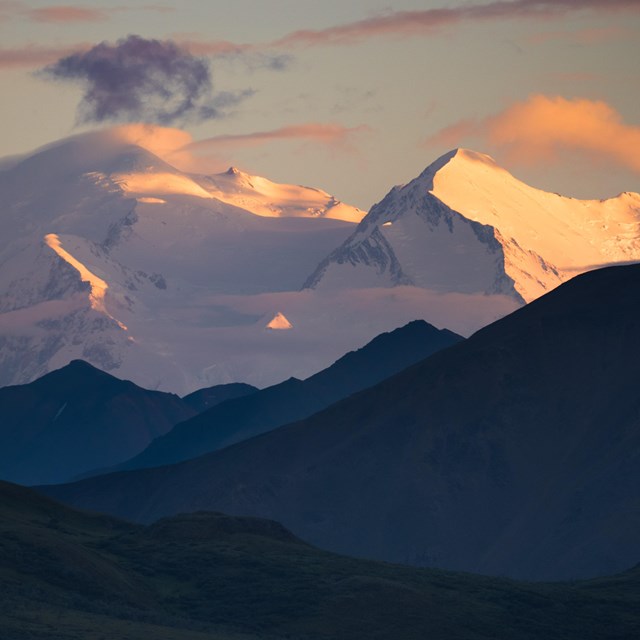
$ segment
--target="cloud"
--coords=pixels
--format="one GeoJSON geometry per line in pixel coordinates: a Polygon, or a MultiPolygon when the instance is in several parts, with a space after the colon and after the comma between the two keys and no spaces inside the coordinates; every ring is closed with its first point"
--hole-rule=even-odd
{"type": "MultiPolygon", "coordinates": [[[[417,11],[392,11],[370,18],[320,30],[301,30],[290,33],[274,41],[260,44],[241,44],[223,40],[209,41],[197,41],[186,39],[177,44],[195,56],[242,59],[251,68],[265,68],[278,70],[287,68],[292,59],[290,54],[273,54],[273,49],[333,45],[349,45],[379,37],[420,37],[434,34],[444,28],[472,22],[508,19],[543,19],[560,18],[570,13],[584,11],[603,12],[640,10],[640,0],[495,0],[486,4],[436,8],[417,11]]],[[[30,45],[0,50],[0,68],[31,67],[50,62],[57,58],[51,53],[56,49],[30,45]]],[[[0,0],[0,22],[18,14],[29,16],[29,12],[19,11],[20,3],[10,0],[0,0]]],[[[96,9],[106,16],[118,11],[132,10],[167,11],[172,9],[164,6],[151,4],[136,9],[121,7],[96,9]]],[[[591,35],[585,32],[582,39],[600,41],[613,35],[605,30],[594,29],[591,35]]],[[[65,55],[68,50],[76,51],[89,49],[86,45],[79,44],[67,48],[59,55],[65,55]]],[[[70,10],[77,5],[64,5],[70,10]]]]}
{"type": "Polygon", "coordinates": [[[272,130],[233,135],[220,135],[191,143],[187,148],[195,152],[223,147],[252,146],[278,140],[311,140],[325,144],[341,146],[348,145],[349,140],[355,134],[370,131],[369,127],[363,125],[350,128],[337,124],[329,123],[307,123],[298,125],[291,125],[272,130]]]}
{"type": "Polygon", "coordinates": [[[0,48],[0,69],[9,69],[29,67],[39,67],[53,62],[63,57],[89,49],[91,45],[83,44],[62,47],[46,47],[34,45],[12,48],[0,48]]]}
{"type": "Polygon", "coordinates": [[[116,6],[91,8],[79,5],[57,5],[45,7],[31,8],[16,0],[0,0],[0,21],[18,18],[37,22],[62,24],[67,23],[92,22],[108,20],[114,14],[124,12],[137,11],[166,13],[175,9],[162,5],[152,4],[136,7],[116,6]]]}
{"type": "Polygon", "coordinates": [[[240,61],[251,69],[268,69],[278,71],[287,69],[293,61],[293,56],[289,54],[261,51],[259,45],[238,44],[223,40],[217,41],[207,41],[178,38],[179,45],[194,55],[209,56],[220,60],[240,61]]]}
{"type": "Polygon", "coordinates": [[[81,82],[86,87],[78,111],[78,122],[143,121],[166,124],[189,119],[201,120],[222,117],[224,108],[239,102],[249,95],[250,90],[236,94],[224,93],[213,96],[210,70],[207,61],[190,53],[173,42],[148,39],[132,35],[112,45],[104,42],[84,52],[73,53],[44,68],[40,74],[54,80],[81,82]]]}
{"type": "Polygon", "coordinates": [[[181,149],[190,144],[193,140],[191,135],[184,130],[143,123],[136,123],[112,127],[103,132],[104,136],[117,141],[140,146],[162,158],[174,151],[181,149]]]}
{"type": "Polygon", "coordinates": [[[227,168],[238,150],[278,142],[288,141],[301,144],[300,151],[304,150],[305,143],[314,143],[313,149],[316,154],[319,145],[331,152],[337,151],[341,154],[349,153],[357,154],[355,137],[372,130],[367,126],[346,127],[335,123],[306,123],[294,125],[284,126],[276,129],[231,135],[221,135],[190,142],[169,152],[165,157],[171,164],[185,171],[208,173],[221,171],[227,168]]]}
{"type": "Polygon", "coordinates": [[[373,37],[390,36],[418,36],[431,34],[443,28],[467,22],[507,19],[520,19],[561,17],[571,12],[584,10],[603,11],[640,9],[640,0],[497,0],[481,5],[464,5],[457,7],[443,7],[424,10],[391,12],[370,18],[320,30],[302,30],[290,33],[271,45],[281,47],[291,46],[342,45],[354,44],[373,37]]]}
{"type": "Polygon", "coordinates": [[[60,5],[56,6],[44,7],[30,10],[27,14],[30,19],[37,22],[65,23],[102,21],[108,19],[109,15],[107,11],[95,8],[90,8],[71,5],[60,5]]]}
{"type": "Polygon", "coordinates": [[[578,98],[572,99],[535,95],[524,101],[513,104],[499,113],[481,120],[470,120],[462,121],[443,129],[427,140],[427,144],[457,146],[463,141],[472,139],[505,153],[511,161],[526,164],[546,163],[555,160],[561,151],[578,151],[595,159],[604,159],[640,174],[640,127],[624,123],[621,115],[605,102],[578,98]]]}

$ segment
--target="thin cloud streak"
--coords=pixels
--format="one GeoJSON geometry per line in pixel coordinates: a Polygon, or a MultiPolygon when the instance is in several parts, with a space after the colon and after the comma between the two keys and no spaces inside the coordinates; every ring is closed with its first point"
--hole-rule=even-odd
{"type": "Polygon", "coordinates": [[[57,5],[59,6],[44,7],[30,10],[26,14],[30,19],[36,22],[59,23],[94,22],[103,21],[109,18],[108,12],[97,8],[89,8],[71,5],[57,5]]]}
{"type": "Polygon", "coordinates": [[[554,161],[562,151],[578,151],[595,159],[610,161],[640,174],[640,126],[626,124],[619,113],[605,102],[578,98],[571,100],[558,96],[533,95],[528,100],[513,104],[501,112],[482,120],[464,120],[443,129],[427,140],[426,145],[459,146],[463,141],[474,140],[504,153],[511,162],[529,165],[541,164],[554,161]]]}
{"type": "Polygon", "coordinates": [[[99,22],[109,20],[115,13],[140,11],[149,12],[164,13],[173,11],[173,8],[160,5],[150,4],[139,7],[116,6],[106,7],[95,7],[91,8],[76,4],[55,5],[46,7],[30,8],[25,3],[14,0],[0,0],[0,21],[6,21],[14,19],[20,19],[34,22],[58,24],[69,24],[87,22],[99,22]]]}
{"type": "Polygon", "coordinates": [[[0,69],[37,68],[52,63],[61,58],[90,49],[92,45],[85,43],[80,44],[60,47],[47,47],[36,45],[28,45],[23,47],[9,48],[0,48],[0,69]]]}
{"type": "Polygon", "coordinates": [[[437,8],[419,11],[394,12],[384,15],[320,30],[301,30],[289,34],[271,44],[276,47],[297,46],[318,46],[332,44],[355,44],[372,37],[391,36],[416,36],[432,34],[442,28],[467,22],[509,19],[561,17],[571,12],[582,10],[604,11],[621,10],[640,10],[640,0],[498,0],[487,4],[447,8],[437,8]]]}
{"type": "Polygon", "coordinates": [[[221,135],[197,141],[185,146],[182,150],[195,152],[213,150],[222,147],[240,147],[257,145],[279,140],[313,140],[328,145],[346,145],[354,134],[363,133],[371,131],[370,127],[363,125],[349,128],[338,124],[328,123],[307,123],[305,124],[285,126],[274,130],[255,132],[247,134],[227,135],[221,135]]]}
{"type": "MultiPolygon", "coordinates": [[[[195,55],[218,56],[265,54],[271,49],[333,45],[352,45],[372,38],[383,37],[417,37],[436,34],[440,29],[466,23],[507,19],[541,19],[560,18],[572,12],[585,11],[603,12],[620,11],[640,11],[640,0],[499,0],[485,4],[448,8],[437,8],[418,11],[394,12],[321,30],[301,30],[290,33],[275,41],[259,44],[244,44],[227,41],[182,41],[177,43],[195,55]]],[[[33,67],[42,64],[43,60],[34,55],[34,50],[51,51],[55,48],[26,47],[0,50],[0,68],[33,67]]],[[[0,1],[0,20],[4,12],[15,12],[16,2],[0,1]]],[[[283,58],[256,66],[282,68],[286,65],[283,58]]],[[[76,50],[89,48],[80,44],[68,48],[58,56],[66,55],[69,50],[76,50]]],[[[143,10],[156,11],[165,11],[166,7],[147,5],[143,10]]],[[[43,63],[50,62],[56,57],[50,56],[43,63]]],[[[125,10],[122,6],[109,11],[125,10]]]]}

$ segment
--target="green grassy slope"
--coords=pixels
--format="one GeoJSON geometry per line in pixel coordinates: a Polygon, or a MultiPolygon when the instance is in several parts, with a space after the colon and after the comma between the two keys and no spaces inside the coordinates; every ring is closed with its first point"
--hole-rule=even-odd
{"type": "Polygon", "coordinates": [[[303,543],[274,521],[200,513],[165,519],[149,526],[130,524],[104,516],[77,512],[15,485],[0,484],[0,637],[8,639],[197,639],[212,638],[233,640],[276,639],[465,639],[616,639],[640,637],[640,569],[613,577],[577,583],[531,584],[443,571],[418,569],[348,558],[321,551],[303,543]]]}

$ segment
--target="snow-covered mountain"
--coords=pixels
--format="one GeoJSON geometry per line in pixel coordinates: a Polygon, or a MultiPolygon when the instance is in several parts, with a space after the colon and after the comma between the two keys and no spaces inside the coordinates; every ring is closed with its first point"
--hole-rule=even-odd
{"type": "Polygon", "coordinates": [[[175,168],[175,152],[162,147],[162,135],[180,136],[181,132],[149,129],[151,138],[137,135],[144,127],[81,134],[0,166],[0,385],[27,383],[78,358],[146,388],[185,393],[204,386],[241,381],[260,387],[275,384],[291,376],[306,378],[384,332],[419,318],[466,336],[577,273],[607,263],[636,260],[640,255],[638,231],[640,196],[628,193],[604,202],[581,202],[528,188],[483,155],[461,150],[444,156],[408,185],[396,188],[367,214],[317,189],[276,183],[235,169],[209,176],[175,168]]]}
{"type": "Polygon", "coordinates": [[[627,192],[609,200],[583,201],[537,190],[519,181],[487,155],[458,148],[441,157],[410,183],[396,187],[368,213],[351,236],[320,263],[304,285],[309,288],[330,290],[346,287],[383,287],[407,285],[443,292],[505,294],[519,301],[531,301],[579,273],[605,265],[640,260],[640,194],[627,192]]]}
{"type": "MultiPolygon", "coordinates": [[[[265,304],[260,313],[245,313],[211,300],[214,295],[253,295],[298,290],[307,274],[332,247],[346,239],[365,212],[342,203],[324,191],[291,185],[282,185],[232,169],[220,175],[201,175],[182,172],[147,149],[105,131],[76,136],[36,152],[0,172],[0,384],[27,382],[75,358],[85,358],[99,367],[148,385],[183,392],[210,381],[196,373],[217,360],[212,353],[192,368],[182,362],[185,349],[201,353],[207,337],[198,329],[255,324],[262,330],[278,309],[265,304]],[[192,336],[178,339],[177,334],[191,332],[192,336]]],[[[228,372],[219,378],[234,379],[236,372],[228,372]]]]}

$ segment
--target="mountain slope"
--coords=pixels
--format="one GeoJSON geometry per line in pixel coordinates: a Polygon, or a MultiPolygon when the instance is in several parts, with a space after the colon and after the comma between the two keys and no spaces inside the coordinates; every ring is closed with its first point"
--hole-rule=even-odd
{"type": "Polygon", "coordinates": [[[438,353],[398,375],[305,420],[195,460],[168,467],[103,476],[80,483],[46,489],[49,494],[72,504],[146,521],[168,514],[205,508],[276,518],[304,539],[333,550],[387,560],[536,579],[559,579],[602,574],[631,566],[640,555],[640,464],[640,402],[635,383],[640,375],[640,301],[640,265],[599,270],[578,277],[459,344],[438,353]]]}
{"type": "Polygon", "coordinates": [[[176,426],[169,432],[153,441],[146,449],[134,458],[116,467],[120,470],[158,466],[193,458],[265,432],[292,421],[303,419],[339,400],[375,384],[439,350],[455,344],[461,337],[445,329],[439,330],[423,321],[415,321],[405,326],[379,336],[360,349],[345,355],[328,368],[302,381],[293,378],[245,397],[229,400],[176,426]]]}
{"type": "Polygon", "coordinates": [[[223,385],[216,385],[212,387],[204,388],[194,391],[181,399],[199,413],[200,413],[227,400],[243,397],[259,390],[255,387],[242,383],[231,383],[223,385]]]}
{"type": "Polygon", "coordinates": [[[489,637],[499,640],[575,640],[632,638],[640,632],[640,572],[636,569],[617,576],[582,583],[539,585],[357,560],[324,552],[304,544],[275,522],[205,513],[178,516],[144,527],[106,517],[74,511],[18,486],[0,483],[0,629],[13,640],[54,637],[63,640],[94,638],[201,640],[207,639],[242,640],[293,638],[344,640],[441,638],[479,640],[489,637]]]}
{"type": "Polygon", "coordinates": [[[84,361],[76,361],[27,385],[0,388],[0,477],[6,480],[33,484],[65,481],[96,467],[111,465],[126,459],[143,449],[154,438],[165,433],[176,423],[195,415],[196,410],[173,394],[145,390],[127,381],[121,381],[93,367],[84,361]]]}
{"type": "Polygon", "coordinates": [[[410,183],[395,188],[369,212],[352,236],[328,256],[309,277],[305,286],[312,288],[335,288],[356,282],[363,286],[388,286],[408,284],[439,291],[502,293],[520,300],[531,301],[578,273],[617,262],[640,260],[640,194],[624,193],[608,200],[582,201],[537,190],[519,181],[484,154],[458,148],[441,157],[410,183]]]}

